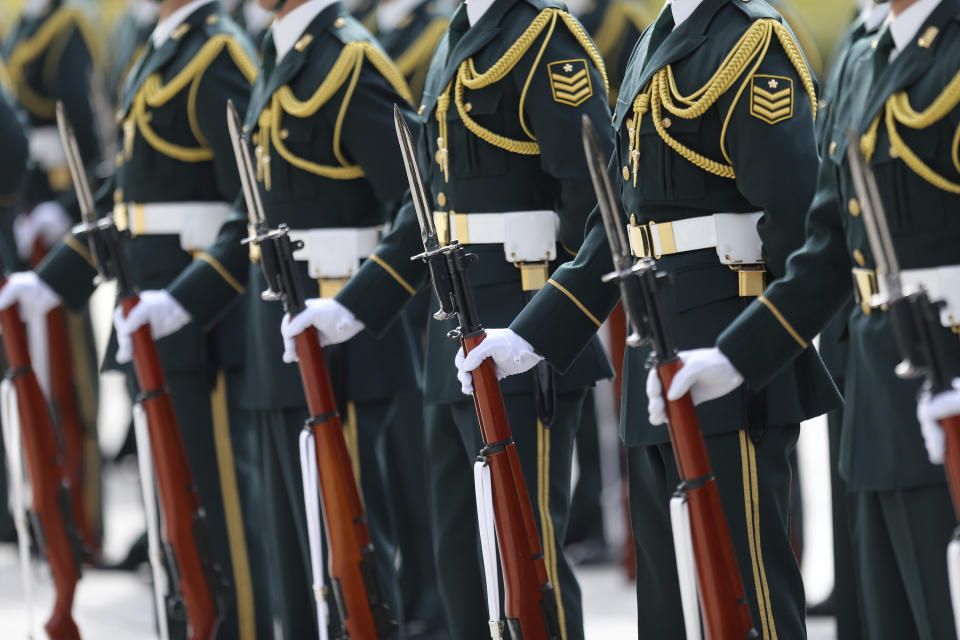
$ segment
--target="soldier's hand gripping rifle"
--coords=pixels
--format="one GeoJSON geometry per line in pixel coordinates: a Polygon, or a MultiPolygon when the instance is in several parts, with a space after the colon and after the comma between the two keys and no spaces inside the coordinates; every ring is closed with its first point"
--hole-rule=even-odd
{"type": "MultiPolygon", "coordinates": [[[[860,154],[859,137],[851,130],[847,153],[854,185],[861,207],[863,220],[874,261],[879,294],[871,301],[871,306],[883,305],[888,309],[896,338],[903,360],[896,368],[896,374],[902,378],[926,377],[925,388],[933,394],[951,390],[951,379],[936,336],[942,331],[939,309],[943,302],[931,300],[929,293],[921,286],[909,291],[905,290],[891,234],[873,172],[860,154]]],[[[960,414],[939,421],[945,436],[944,468],[956,515],[960,519],[960,414]]],[[[958,527],[948,548],[948,566],[957,634],[960,634],[960,529],[958,527]]]]}
{"type": "MultiPolygon", "coordinates": [[[[737,640],[759,637],[753,625],[729,529],[703,435],[691,397],[689,393],[676,401],[666,400],[669,434],[681,481],[671,505],[680,585],[695,583],[704,620],[703,625],[708,640],[737,640]]],[[[634,263],[606,168],[606,162],[590,120],[583,117],[583,139],[587,162],[598,199],[598,205],[611,251],[615,271],[603,277],[604,282],[617,282],[630,329],[626,345],[633,347],[648,344],[652,346],[651,361],[657,370],[663,390],[669,389],[674,376],[682,366],[663,312],[660,291],[667,281],[667,276],[657,274],[653,259],[642,259],[634,263]]],[[[684,614],[688,640],[700,637],[700,621],[695,597],[684,601],[684,614]]]]}
{"type": "MultiPolygon", "coordinates": [[[[474,390],[473,396],[484,445],[475,468],[478,513],[484,557],[491,638],[503,638],[503,622],[500,618],[497,561],[492,545],[496,538],[504,574],[504,615],[512,638],[527,640],[561,640],[555,593],[548,577],[528,491],[492,361],[486,360],[472,373],[474,390]]],[[[411,259],[426,262],[440,306],[433,318],[441,320],[457,317],[461,326],[449,336],[460,340],[465,355],[482,342],[486,335],[478,316],[466,270],[478,260],[475,254],[468,254],[457,241],[441,248],[418,165],[411,135],[399,108],[394,108],[395,124],[425,251],[411,259]]]]}
{"type": "MultiPolygon", "coordinates": [[[[183,440],[149,324],[131,334],[134,368],[141,392],[137,400],[146,415],[162,515],[162,537],[167,548],[173,588],[181,594],[186,613],[189,640],[211,640],[215,635],[222,608],[218,598],[219,577],[210,555],[205,526],[205,514],[200,504],[183,440]]],[[[123,247],[125,232],[118,229],[112,216],[96,219],[92,193],[84,172],[75,135],[61,103],[57,103],[57,121],[84,221],[79,229],[86,235],[101,280],[116,280],[119,303],[125,316],[139,303],[139,296],[132,282],[123,247]]]]}
{"type": "MultiPolygon", "coordinates": [[[[3,398],[5,420],[10,420],[15,424],[4,424],[5,429],[20,429],[19,440],[22,444],[32,491],[32,518],[36,544],[48,561],[55,588],[54,609],[44,627],[50,640],[79,640],[80,634],[71,614],[76,586],[79,579],[81,545],[73,520],[70,491],[80,489],[70,486],[47,404],[32,366],[26,331],[17,304],[0,311],[3,342],[10,368],[3,386],[13,384],[15,398],[3,398]]],[[[21,563],[29,563],[29,533],[23,523],[24,513],[14,513],[21,550],[21,563]]],[[[24,588],[27,594],[28,619],[32,605],[30,599],[29,566],[24,566],[24,588]]],[[[11,480],[15,490],[23,490],[18,477],[11,480]]],[[[8,457],[21,456],[18,448],[7,451],[8,457]]],[[[8,449],[14,446],[14,437],[7,440],[8,449]]],[[[15,497],[15,503],[22,503],[22,494],[15,497]]],[[[10,467],[13,473],[19,468],[17,464],[10,467]]]]}
{"type": "MultiPolygon", "coordinates": [[[[308,517],[315,594],[321,637],[326,637],[327,620],[322,555],[319,532],[318,485],[329,549],[328,568],[343,627],[335,631],[336,637],[357,640],[374,640],[389,636],[398,626],[381,594],[376,574],[374,549],[344,436],[333,388],[316,328],[310,327],[295,337],[301,376],[310,414],[300,438],[302,471],[304,475],[305,506],[308,517]]],[[[261,295],[263,299],[281,301],[291,318],[305,310],[305,301],[293,253],[302,246],[299,241],[292,241],[286,224],[270,231],[264,212],[253,166],[239,116],[233,104],[228,103],[227,120],[250,220],[252,236],[246,240],[259,247],[261,267],[268,287],[261,295]]]]}

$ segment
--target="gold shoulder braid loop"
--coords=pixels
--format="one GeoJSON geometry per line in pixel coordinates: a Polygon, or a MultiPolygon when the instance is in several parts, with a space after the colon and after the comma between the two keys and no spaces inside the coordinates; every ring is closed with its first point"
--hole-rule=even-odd
{"type": "Polygon", "coordinates": [[[256,152],[258,164],[258,179],[263,181],[266,189],[270,190],[270,149],[271,143],[281,157],[297,168],[324,177],[341,180],[357,179],[366,175],[362,167],[351,164],[343,154],[340,146],[343,122],[361,73],[364,62],[368,60],[408,104],[412,101],[407,84],[397,68],[381,50],[372,43],[363,41],[354,41],[346,44],[337,60],[313,95],[305,101],[298,100],[288,85],[281,87],[271,98],[270,105],[260,115],[259,124],[260,128],[256,152]],[[291,152],[283,141],[282,122],[284,114],[299,118],[311,117],[338,92],[349,80],[338,114],[334,130],[333,151],[340,166],[323,165],[297,156],[291,152]]]}
{"type": "Polygon", "coordinates": [[[647,86],[634,101],[634,118],[628,122],[630,143],[629,152],[633,170],[633,185],[636,186],[639,161],[639,132],[643,115],[650,110],[655,129],[662,140],[682,157],[705,171],[724,178],[735,179],[735,172],[725,146],[726,133],[734,110],[741,96],[766,56],[775,34],[799,77],[809,99],[813,116],[817,115],[817,103],[813,79],[801,53],[788,29],[775,19],[762,19],[754,22],[733,47],[709,80],[698,90],[686,97],[679,92],[672,68],[669,64],[656,72],[647,86]],[[693,119],[700,117],[742,78],[723,123],[720,145],[726,163],[708,158],[685,146],[667,133],[662,116],[663,108],[678,118],[693,119]]]}
{"type": "Polygon", "coordinates": [[[37,117],[53,119],[55,110],[55,101],[27,84],[24,74],[25,67],[38,58],[54,44],[55,39],[61,38],[58,55],[50,55],[45,63],[44,78],[50,78],[49,68],[54,68],[58,65],[72,28],[76,28],[86,45],[95,65],[98,64],[100,48],[91,26],[84,13],[76,7],[64,6],[54,12],[37,31],[33,36],[17,44],[14,48],[7,63],[7,68],[11,84],[18,100],[25,108],[37,117]]]}
{"type": "Polygon", "coordinates": [[[604,62],[595,46],[578,21],[564,10],[549,8],[540,12],[524,32],[494,64],[483,73],[478,73],[472,57],[465,60],[458,69],[456,77],[438,98],[436,114],[440,130],[436,160],[448,182],[449,176],[449,141],[446,134],[446,114],[449,108],[451,88],[459,117],[470,132],[487,143],[512,153],[523,155],[538,155],[540,150],[535,138],[525,121],[524,112],[525,97],[531,82],[556,27],[558,20],[562,21],[588,55],[603,77],[605,91],[609,88],[604,62]],[[465,103],[465,89],[476,90],[488,87],[503,79],[511,72],[545,30],[546,34],[529,72],[520,97],[518,113],[521,126],[529,140],[516,140],[493,132],[481,126],[469,116],[465,103]]]}
{"type": "Polygon", "coordinates": [[[241,45],[227,34],[220,34],[209,39],[189,63],[168,82],[163,85],[160,73],[154,73],[146,79],[135,97],[130,113],[124,122],[124,156],[127,160],[132,156],[135,130],[139,130],[148,144],[161,153],[183,162],[198,162],[210,160],[214,157],[200,129],[196,113],[196,97],[203,75],[216,58],[226,49],[237,67],[250,83],[254,81],[258,72],[255,64],[241,45]],[[188,119],[191,130],[199,145],[193,148],[175,144],[162,139],[149,125],[148,107],[155,108],[163,106],[190,84],[188,96],[188,119]]]}
{"type": "MultiPolygon", "coordinates": [[[[881,113],[877,114],[866,133],[860,138],[861,150],[869,161],[876,149],[878,126],[883,115],[892,150],[910,169],[924,180],[941,190],[960,195],[960,183],[949,180],[935,171],[919,158],[901,137],[897,129],[897,124],[916,130],[928,128],[948,115],[960,104],[960,71],[951,80],[940,94],[925,110],[918,112],[911,105],[906,91],[901,91],[888,98],[881,113]]],[[[955,168],[960,174],[960,127],[958,127],[951,144],[951,158],[955,168]]]]}

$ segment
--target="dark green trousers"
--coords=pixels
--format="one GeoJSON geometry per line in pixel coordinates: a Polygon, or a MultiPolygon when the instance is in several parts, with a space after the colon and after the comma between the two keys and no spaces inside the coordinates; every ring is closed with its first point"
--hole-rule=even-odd
{"type": "Polygon", "coordinates": [[[594,392],[590,391],[585,398],[580,427],[576,437],[576,456],[579,473],[577,481],[572,492],[570,514],[565,544],[589,542],[605,543],[602,498],[603,482],[600,470],[601,461],[600,457],[598,427],[595,410],[594,392]]]}
{"type": "Polygon", "coordinates": [[[951,640],[955,638],[954,622],[950,600],[946,567],[946,547],[957,524],[946,483],[907,489],[875,492],[855,491],[851,527],[855,542],[855,557],[860,579],[864,636],[873,640],[909,638],[919,640],[951,640]]]}
{"type": "MultiPolygon", "coordinates": [[[[450,635],[457,640],[486,640],[490,637],[480,552],[473,472],[473,464],[483,445],[473,402],[465,396],[464,401],[451,404],[428,404],[425,408],[432,518],[438,583],[446,612],[450,635]]],[[[580,588],[563,549],[569,511],[572,450],[586,390],[557,395],[556,422],[548,427],[539,425],[531,396],[509,394],[504,399],[543,547],[548,573],[560,600],[561,627],[567,640],[582,640],[584,636],[580,588]]]]}
{"type": "MultiPolygon", "coordinates": [[[[263,588],[266,566],[265,547],[257,514],[251,512],[251,498],[247,492],[253,491],[247,477],[237,471],[248,467],[256,452],[250,445],[250,431],[246,432],[235,403],[227,401],[236,375],[221,375],[216,378],[196,372],[180,372],[167,375],[167,382],[201,504],[205,512],[205,527],[209,551],[222,576],[221,599],[224,609],[216,638],[248,640],[270,637],[272,624],[270,619],[268,592],[263,588]]],[[[186,629],[182,621],[171,620],[171,637],[186,638],[186,629]]]]}
{"type": "MultiPolygon", "coordinates": [[[[836,620],[838,640],[860,640],[864,637],[862,632],[856,575],[854,564],[854,549],[850,527],[850,513],[855,503],[838,469],[840,441],[843,418],[843,410],[837,410],[827,415],[828,424],[833,534],[834,579],[833,598],[836,620]]],[[[843,380],[837,380],[838,388],[843,389],[843,380]]]]}
{"type": "MultiPolygon", "coordinates": [[[[299,433],[309,413],[306,407],[278,410],[247,411],[248,418],[255,427],[259,437],[265,499],[259,522],[269,543],[268,555],[271,572],[269,579],[275,623],[286,639],[316,638],[318,634],[304,505],[299,449],[299,433]]],[[[382,595],[389,604],[396,620],[402,620],[402,606],[395,573],[396,551],[381,462],[378,458],[378,442],[393,409],[393,402],[386,400],[352,405],[344,419],[345,436],[355,464],[359,468],[360,482],[370,533],[377,557],[377,574],[382,595]]],[[[334,598],[329,597],[331,624],[336,625],[337,607],[334,598]]]]}
{"type": "MultiPolygon", "coordinates": [[[[799,425],[768,427],[759,443],[755,443],[742,431],[706,437],[707,446],[736,553],[742,581],[751,609],[754,626],[762,640],[805,638],[805,602],[802,579],[790,542],[790,495],[791,473],[789,458],[799,436],[799,425]]],[[[637,560],[638,629],[641,638],[684,638],[684,630],[669,510],[669,500],[680,481],[671,446],[667,445],[628,448],[631,516],[637,560]]]]}

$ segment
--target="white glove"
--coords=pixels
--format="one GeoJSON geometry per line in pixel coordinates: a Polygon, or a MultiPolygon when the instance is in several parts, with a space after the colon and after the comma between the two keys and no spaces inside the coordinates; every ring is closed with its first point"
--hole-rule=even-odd
{"type": "Polygon", "coordinates": [[[527,371],[535,366],[543,359],[527,341],[510,329],[488,329],[484,340],[465,357],[461,348],[457,350],[455,361],[458,371],[457,376],[461,384],[462,393],[468,395],[473,393],[472,371],[479,367],[486,358],[492,358],[498,380],[506,377],[527,371]]]}
{"type": "Polygon", "coordinates": [[[122,364],[131,361],[133,353],[131,336],[142,326],[149,323],[152,337],[157,340],[170,335],[180,330],[192,320],[191,316],[181,304],[165,290],[147,290],[142,292],[138,303],[125,317],[121,307],[117,307],[114,312],[114,322],[118,341],[117,362],[122,364]]]}
{"type": "Polygon", "coordinates": [[[960,415],[960,377],[953,380],[953,390],[939,393],[932,397],[929,391],[924,391],[918,400],[917,415],[930,462],[934,464],[942,464],[944,460],[945,448],[945,438],[943,430],[938,421],[945,418],[960,415]]]}
{"type": "MultiPolygon", "coordinates": [[[[683,365],[674,377],[667,395],[667,400],[674,401],[680,399],[689,391],[695,405],[719,398],[733,391],[743,383],[743,378],[725,355],[718,348],[703,348],[679,352],[683,365]]],[[[648,374],[646,389],[648,397],[648,411],[650,423],[654,425],[665,424],[667,420],[666,411],[666,403],[663,397],[662,388],[656,369],[652,368],[648,374]]]]}
{"type": "Polygon", "coordinates": [[[39,239],[45,247],[52,247],[71,229],[72,221],[69,215],[57,201],[48,201],[39,204],[28,213],[23,213],[17,216],[14,221],[13,230],[18,253],[22,259],[29,259],[32,254],[35,243],[39,239]]]}
{"type": "Polygon", "coordinates": [[[306,308],[295,317],[291,319],[288,313],[282,319],[281,328],[284,344],[283,362],[288,363],[297,362],[298,358],[296,350],[295,337],[312,325],[318,330],[321,346],[328,346],[346,342],[364,329],[364,324],[355,317],[353,313],[342,304],[331,298],[315,298],[306,300],[306,308]]]}
{"type": "Polygon", "coordinates": [[[15,304],[19,305],[20,316],[24,322],[31,323],[41,320],[54,308],[61,304],[61,297],[33,271],[27,271],[11,274],[0,292],[0,309],[5,309],[15,304]]]}

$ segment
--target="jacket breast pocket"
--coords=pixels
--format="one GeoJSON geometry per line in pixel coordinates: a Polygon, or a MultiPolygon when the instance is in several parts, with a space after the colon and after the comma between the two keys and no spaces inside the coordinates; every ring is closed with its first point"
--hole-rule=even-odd
{"type": "MultiPolygon", "coordinates": [[[[461,118],[457,108],[451,99],[451,107],[447,114],[448,138],[451,173],[458,177],[496,176],[505,174],[507,161],[506,156],[507,152],[484,139],[489,134],[482,131],[470,131],[465,122],[461,118]]],[[[464,100],[464,109],[466,116],[482,129],[494,134],[504,135],[504,118],[501,112],[501,94],[493,88],[474,92],[467,91],[464,100]]]]}
{"type": "MultiPolygon", "coordinates": [[[[639,167],[640,174],[637,179],[637,187],[644,199],[680,201],[702,199],[707,192],[704,171],[667,144],[655,128],[651,114],[645,114],[639,137],[638,149],[641,153],[639,167]]],[[[687,119],[661,114],[661,120],[665,133],[690,151],[704,155],[700,119],[687,119]]]]}
{"type": "Polygon", "coordinates": [[[870,163],[873,168],[890,227],[892,231],[904,234],[941,229],[945,223],[944,213],[948,205],[948,194],[929,181],[930,175],[921,175],[924,171],[921,167],[919,173],[905,162],[904,154],[911,153],[930,170],[942,176],[947,176],[951,167],[949,144],[952,138],[940,125],[921,130],[911,130],[901,126],[897,130],[907,149],[892,144],[885,131],[880,135],[877,147],[870,163]]]}
{"type": "Polygon", "coordinates": [[[282,154],[277,146],[282,145],[289,154],[300,160],[321,164],[330,164],[333,156],[332,151],[329,157],[321,157],[317,150],[322,148],[318,142],[320,125],[317,121],[319,114],[304,118],[299,118],[284,113],[278,130],[275,135],[279,140],[278,142],[271,133],[270,148],[270,167],[272,183],[285,189],[313,193],[317,182],[314,175],[298,167],[282,154]]]}

